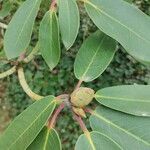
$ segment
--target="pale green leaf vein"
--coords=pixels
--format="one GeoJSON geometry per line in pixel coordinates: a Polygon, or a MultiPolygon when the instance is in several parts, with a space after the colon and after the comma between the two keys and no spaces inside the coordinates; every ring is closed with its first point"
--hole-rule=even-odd
{"type": "Polygon", "coordinates": [[[150,103],[150,100],[146,99],[143,100],[139,99],[127,98],[119,97],[107,96],[99,95],[95,95],[95,98],[110,99],[117,100],[129,101],[134,102],[143,102],[141,103],[145,102],[146,103],[150,103]]]}
{"type": "Polygon", "coordinates": [[[144,38],[140,35],[136,33],[133,29],[131,29],[122,23],[118,20],[114,18],[104,11],[102,10],[92,3],[88,1],[85,2],[90,5],[94,8],[97,9],[95,10],[99,12],[97,13],[102,13],[103,14],[112,20],[116,22],[127,29],[128,30],[137,36],[141,39],[148,43],[149,45],[150,43],[150,41],[144,38]]]}
{"type": "Polygon", "coordinates": [[[87,68],[83,74],[81,78],[81,81],[84,77],[84,75],[85,77],[87,73],[93,63],[96,56],[100,48],[100,47],[102,44],[105,38],[106,37],[103,37],[99,45],[98,46],[98,47],[95,52],[95,53],[91,59],[90,63],[88,64],[87,68]]]}
{"type": "MultiPolygon", "coordinates": [[[[30,17],[32,13],[35,8],[34,6],[33,6],[29,14],[29,15],[25,21],[22,27],[17,39],[15,45],[17,45],[20,38],[22,34],[22,32],[23,32],[26,25],[27,23],[28,25],[28,20],[30,17]]],[[[38,0],[35,2],[35,6],[36,5],[38,0]]]]}
{"type": "Polygon", "coordinates": [[[105,122],[120,130],[124,132],[130,136],[134,138],[139,141],[140,141],[149,146],[150,146],[150,143],[146,141],[145,142],[142,138],[138,137],[132,133],[127,130],[126,130],[112,122],[102,116],[101,116],[96,112],[95,111],[93,115],[99,118],[100,119],[101,119],[105,122]]]}
{"type": "Polygon", "coordinates": [[[9,145],[8,149],[17,142],[19,138],[25,134],[27,130],[28,131],[30,128],[31,126],[32,128],[32,126],[39,118],[47,109],[51,104],[55,102],[54,99],[41,113],[41,114],[37,116],[33,122],[28,126],[28,128],[25,129],[23,133],[22,131],[22,134],[19,135],[17,139],[16,137],[16,139],[13,143],[9,145]]]}

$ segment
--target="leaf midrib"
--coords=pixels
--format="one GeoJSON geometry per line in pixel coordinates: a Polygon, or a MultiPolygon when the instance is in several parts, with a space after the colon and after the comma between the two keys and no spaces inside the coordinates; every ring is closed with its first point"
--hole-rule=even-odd
{"type": "Polygon", "coordinates": [[[147,145],[150,146],[150,143],[146,141],[145,142],[142,138],[138,137],[134,134],[130,132],[128,131],[130,130],[126,130],[114,123],[110,121],[102,116],[101,116],[96,112],[95,112],[92,114],[100,119],[102,119],[102,120],[110,125],[115,126],[113,127],[117,128],[122,131],[131,136],[137,140],[142,142],[147,145]]]}
{"type": "Polygon", "coordinates": [[[89,70],[91,65],[92,65],[97,54],[105,38],[105,35],[101,40],[101,41],[96,50],[95,53],[92,58],[90,63],[88,64],[87,68],[81,77],[81,81],[82,80],[85,78],[86,74],[89,70]]]}
{"type": "MultiPolygon", "coordinates": [[[[67,20],[68,24],[68,29],[69,35],[69,39],[72,39],[70,38],[71,36],[71,32],[70,23],[70,19],[67,19],[68,21],[67,20]]],[[[68,9],[68,14],[67,12],[68,18],[70,18],[70,14],[69,5],[69,1],[71,0],[67,1],[69,0],[65,1],[67,2],[66,5],[68,6],[66,6],[68,9]]],[[[70,43],[69,42],[69,44],[70,44],[70,43]]],[[[68,49],[68,46],[67,47],[68,49]]]]}
{"type": "Polygon", "coordinates": [[[127,98],[121,97],[117,97],[107,96],[95,95],[95,98],[110,99],[116,100],[120,100],[132,102],[139,102],[150,103],[150,100],[146,99],[142,100],[138,99],[127,98]]]}
{"type": "Polygon", "coordinates": [[[85,135],[91,146],[93,150],[96,150],[95,146],[91,137],[91,135],[88,131],[86,134],[85,132],[85,135]]]}
{"type": "Polygon", "coordinates": [[[33,6],[29,14],[29,15],[25,21],[23,26],[22,27],[21,31],[20,32],[16,41],[15,46],[17,45],[20,38],[25,27],[28,22],[28,20],[30,17],[32,13],[35,8],[36,4],[37,6],[37,1],[39,0],[36,0],[34,7],[33,6]]]}
{"type": "Polygon", "coordinates": [[[139,34],[137,34],[134,30],[129,28],[125,25],[123,24],[118,20],[111,16],[107,13],[99,8],[95,5],[87,0],[84,2],[90,5],[98,11],[98,13],[102,13],[103,14],[112,20],[113,20],[118,23],[122,26],[124,27],[131,32],[137,36],[141,39],[148,43],[150,46],[150,41],[144,38],[139,34]]]}
{"type": "Polygon", "coordinates": [[[29,125],[28,128],[25,129],[23,133],[19,135],[17,139],[8,147],[8,149],[12,147],[18,140],[21,136],[23,136],[26,132],[38,119],[46,110],[51,104],[55,102],[55,100],[51,101],[53,102],[49,102],[51,103],[42,111],[40,115],[38,115],[34,121],[33,120],[32,124],[29,125]]]}
{"type": "Polygon", "coordinates": [[[47,129],[47,131],[44,144],[43,146],[43,150],[46,150],[47,142],[48,142],[48,138],[50,133],[50,129],[47,129]]]}

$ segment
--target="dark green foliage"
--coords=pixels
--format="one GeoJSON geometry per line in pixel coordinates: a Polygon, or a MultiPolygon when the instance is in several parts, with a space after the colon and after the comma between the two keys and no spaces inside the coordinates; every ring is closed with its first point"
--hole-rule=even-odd
{"type": "MultiPolygon", "coordinates": [[[[76,54],[83,41],[88,35],[96,30],[96,28],[91,21],[87,16],[82,6],[80,10],[81,14],[81,24],[79,33],[78,38],[76,44],[72,47],[70,51],[66,52],[64,47],[62,54],[60,62],[58,66],[51,72],[44,61],[40,56],[26,66],[25,71],[26,78],[30,86],[33,91],[42,95],[49,95],[51,94],[58,95],[63,92],[66,93],[71,92],[77,81],[75,78],[73,71],[73,66],[76,54]]],[[[95,91],[103,87],[106,87],[114,85],[129,84],[134,84],[132,83],[141,84],[150,84],[150,70],[143,65],[139,63],[125,52],[122,47],[119,46],[118,51],[115,56],[114,60],[104,73],[97,79],[90,83],[84,83],[87,85],[95,90],[95,91]]],[[[13,75],[5,79],[1,82],[4,84],[6,83],[5,93],[4,97],[0,97],[3,101],[2,105],[10,106],[9,109],[9,116],[14,117],[24,110],[24,109],[33,102],[29,98],[23,91],[19,84],[17,77],[13,75]]],[[[77,124],[71,124],[73,121],[70,116],[72,115],[66,109],[60,118],[57,123],[57,131],[61,136],[63,149],[67,149],[71,147],[73,148],[78,137],[81,133],[77,124]]],[[[34,34],[32,36],[32,41],[31,45],[34,45],[37,40],[39,23],[48,5],[46,3],[41,6],[42,10],[39,12],[34,30],[34,34]]],[[[135,2],[142,10],[148,14],[150,14],[150,0],[135,0],[135,2]]],[[[4,22],[8,22],[18,6],[18,4],[14,2],[11,13],[8,17],[4,18],[4,22]]],[[[6,65],[2,66],[0,65],[0,71],[6,70],[11,66],[6,65]]],[[[15,0],[21,3],[23,0],[15,0]]]]}

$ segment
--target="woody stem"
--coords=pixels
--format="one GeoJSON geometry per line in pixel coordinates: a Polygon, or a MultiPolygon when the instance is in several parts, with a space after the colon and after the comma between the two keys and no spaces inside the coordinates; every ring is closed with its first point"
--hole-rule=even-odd
{"type": "Polygon", "coordinates": [[[54,127],[55,126],[56,120],[61,111],[64,109],[65,105],[64,101],[63,103],[60,104],[60,105],[55,111],[52,117],[49,122],[48,127],[50,129],[54,127]]]}
{"type": "Polygon", "coordinates": [[[81,117],[80,117],[75,114],[74,115],[75,120],[79,123],[79,124],[82,130],[85,134],[89,134],[89,132],[87,128],[86,127],[86,126],[83,121],[81,117]]]}

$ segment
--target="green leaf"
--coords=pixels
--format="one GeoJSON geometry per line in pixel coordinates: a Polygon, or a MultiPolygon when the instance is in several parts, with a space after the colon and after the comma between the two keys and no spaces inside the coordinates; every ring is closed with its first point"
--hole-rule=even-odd
{"type": "Polygon", "coordinates": [[[23,150],[27,148],[35,138],[43,127],[52,113],[55,107],[56,103],[53,96],[49,96],[37,101],[20,114],[11,124],[0,138],[0,149],[7,150],[7,149],[12,150],[23,150]]]}
{"type": "Polygon", "coordinates": [[[94,132],[89,133],[91,134],[86,136],[85,134],[84,134],[79,137],[77,142],[75,146],[75,150],[111,150],[109,149],[114,150],[121,150],[121,149],[118,144],[111,139],[107,136],[98,132],[92,131],[94,132]]]}
{"type": "Polygon", "coordinates": [[[41,2],[41,0],[26,0],[17,11],[13,17],[6,31],[4,38],[4,49],[9,60],[10,59],[17,57],[23,52],[24,52],[27,47],[28,47],[31,37],[33,27],[36,16],[41,2]]]}
{"type": "Polygon", "coordinates": [[[101,32],[102,31],[97,31],[88,38],[83,44],[80,49],[78,53],[75,61],[74,68],[75,76],[79,79],[83,81],[87,82],[91,81],[95,79],[102,74],[107,67],[110,63],[113,58],[114,55],[116,50],[116,42],[112,39],[106,35],[101,32]]]}
{"type": "Polygon", "coordinates": [[[55,11],[48,11],[45,15],[41,23],[39,31],[39,40],[40,50],[43,57],[47,64],[51,70],[58,64],[60,57],[60,48],[59,33],[58,20],[55,11]]]}
{"type": "Polygon", "coordinates": [[[38,135],[31,145],[26,149],[29,150],[60,150],[62,149],[61,146],[60,138],[59,138],[58,134],[55,129],[49,129],[46,127],[44,127],[40,133],[38,135]]]}
{"type": "Polygon", "coordinates": [[[62,38],[62,40],[67,50],[72,46],[75,41],[76,38],[78,33],[79,27],[80,22],[79,13],[78,7],[75,0],[59,0],[59,4],[58,2],[59,8],[59,21],[62,38]]]}
{"type": "Polygon", "coordinates": [[[2,9],[0,11],[0,19],[2,19],[8,15],[12,7],[12,2],[10,0],[8,1],[9,0],[4,0],[3,2],[2,9]]]}
{"type": "Polygon", "coordinates": [[[112,110],[101,106],[102,107],[98,107],[94,113],[90,118],[90,123],[93,130],[99,131],[112,139],[117,143],[119,144],[122,149],[123,150],[149,150],[150,148],[150,119],[146,117],[139,117],[131,115],[127,115],[127,114],[112,110]]]}
{"type": "Polygon", "coordinates": [[[148,85],[125,85],[121,86],[117,86],[105,88],[98,91],[95,96],[98,102],[108,107],[127,113],[139,116],[150,116],[150,86],[148,85]]]}
{"type": "Polygon", "coordinates": [[[132,3],[134,1],[132,0],[124,0],[127,2],[132,3]]]}
{"type": "Polygon", "coordinates": [[[116,1],[110,0],[89,0],[85,1],[85,6],[88,13],[90,17],[100,30],[118,41],[125,48],[127,52],[138,60],[142,62],[143,61],[149,63],[150,61],[150,18],[145,14],[139,10],[134,6],[122,0],[114,0],[116,1]]]}

